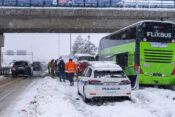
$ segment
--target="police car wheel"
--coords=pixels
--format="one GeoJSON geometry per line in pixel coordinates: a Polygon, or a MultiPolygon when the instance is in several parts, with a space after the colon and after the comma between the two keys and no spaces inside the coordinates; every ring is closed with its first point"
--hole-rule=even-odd
{"type": "Polygon", "coordinates": [[[85,103],[89,102],[89,100],[88,97],[87,99],[84,91],[84,87],[83,90],[83,100],[85,103]]]}

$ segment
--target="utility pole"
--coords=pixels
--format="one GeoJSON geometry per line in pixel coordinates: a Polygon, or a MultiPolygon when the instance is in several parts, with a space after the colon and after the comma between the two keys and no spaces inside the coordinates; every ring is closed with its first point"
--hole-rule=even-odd
{"type": "Polygon", "coordinates": [[[72,48],[72,46],[71,48],[72,44],[72,40],[71,33],[70,34],[70,54],[71,56],[72,48]]]}
{"type": "Polygon", "coordinates": [[[60,35],[58,33],[58,59],[60,55],[60,37],[59,39],[60,35]]]}

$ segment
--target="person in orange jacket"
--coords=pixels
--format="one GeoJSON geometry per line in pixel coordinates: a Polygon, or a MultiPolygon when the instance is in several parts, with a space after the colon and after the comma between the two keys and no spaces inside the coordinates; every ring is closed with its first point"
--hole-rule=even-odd
{"type": "Polygon", "coordinates": [[[73,86],[74,84],[73,77],[74,79],[74,73],[78,72],[77,71],[77,67],[76,64],[71,60],[73,59],[69,59],[69,63],[68,61],[65,66],[65,70],[66,70],[68,74],[68,78],[70,82],[70,86],[73,86]]]}

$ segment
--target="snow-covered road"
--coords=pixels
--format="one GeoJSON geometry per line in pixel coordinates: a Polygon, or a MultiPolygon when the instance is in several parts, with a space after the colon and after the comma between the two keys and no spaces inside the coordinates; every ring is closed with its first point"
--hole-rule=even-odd
{"type": "Polygon", "coordinates": [[[168,90],[166,89],[148,88],[132,91],[132,101],[112,102],[108,102],[101,105],[93,105],[84,103],[81,97],[77,95],[76,85],[72,87],[70,86],[68,81],[65,83],[61,83],[56,80],[49,77],[45,77],[45,78],[37,80],[35,84],[28,88],[26,92],[22,94],[18,100],[13,106],[9,107],[10,112],[7,113],[8,117],[175,117],[175,91],[168,90]]]}

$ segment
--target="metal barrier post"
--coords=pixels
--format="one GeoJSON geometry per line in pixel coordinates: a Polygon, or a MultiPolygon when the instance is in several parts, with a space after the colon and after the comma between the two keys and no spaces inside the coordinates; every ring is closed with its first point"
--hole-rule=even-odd
{"type": "Polygon", "coordinates": [[[112,7],[112,0],[110,0],[110,7],[112,7]]]}
{"type": "Polygon", "coordinates": [[[4,0],[0,1],[2,2],[2,6],[4,6],[4,0]]]}
{"type": "Polygon", "coordinates": [[[99,0],[97,0],[97,6],[95,7],[99,7],[99,0]]]}
{"type": "Polygon", "coordinates": [[[85,2],[87,1],[83,0],[83,4],[85,8],[85,2]]]}
{"type": "Polygon", "coordinates": [[[59,7],[59,0],[57,0],[57,7],[59,7]]]}
{"type": "Polygon", "coordinates": [[[16,0],[16,8],[18,5],[18,0],[16,0]]]}
{"type": "Polygon", "coordinates": [[[32,0],[30,0],[29,6],[31,7],[32,5],[32,0]]]}
{"type": "Polygon", "coordinates": [[[43,7],[45,7],[45,0],[43,0],[43,7]]]}

